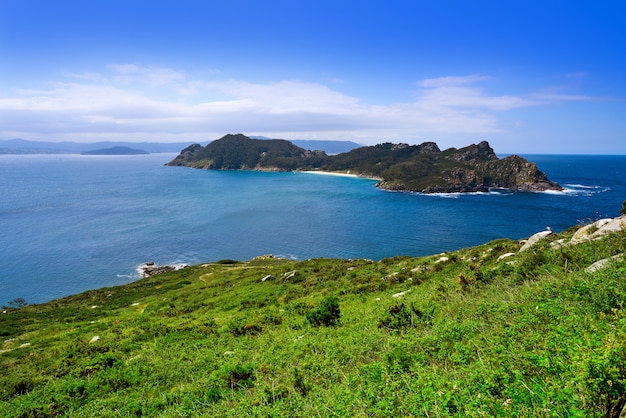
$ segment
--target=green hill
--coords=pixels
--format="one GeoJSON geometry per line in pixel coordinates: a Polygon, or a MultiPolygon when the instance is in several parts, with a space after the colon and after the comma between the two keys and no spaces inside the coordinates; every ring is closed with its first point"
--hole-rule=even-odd
{"type": "Polygon", "coordinates": [[[285,140],[262,140],[249,138],[241,134],[225,136],[203,147],[197,143],[188,147],[166,165],[221,170],[253,170],[276,171],[315,170],[349,173],[362,176],[381,178],[378,187],[390,190],[416,191],[424,193],[445,192],[464,192],[487,191],[491,188],[508,188],[518,190],[561,190],[560,186],[552,181],[532,163],[519,156],[515,156],[499,159],[486,141],[458,149],[453,148],[441,151],[435,143],[429,142],[418,145],[384,143],[377,145],[356,148],[344,153],[330,156],[321,151],[308,151],[285,140]]]}
{"type": "Polygon", "coordinates": [[[186,166],[196,168],[220,170],[258,170],[281,171],[298,169],[306,159],[307,167],[319,166],[329,158],[323,151],[307,151],[286,140],[275,139],[269,140],[253,139],[241,134],[233,135],[229,134],[220,139],[211,142],[204,147],[198,144],[194,144],[186,148],[173,160],[166,165],[173,166],[186,166]]]}
{"type": "Polygon", "coordinates": [[[194,266],[146,278],[124,286],[96,290],[39,305],[25,306],[24,300],[13,301],[0,317],[0,415],[7,417],[64,416],[164,416],[275,417],[316,416],[384,417],[395,416],[617,417],[626,400],[626,255],[626,217],[554,234],[544,231],[525,244],[505,239],[454,252],[419,258],[399,257],[378,261],[330,259],[295,261],[263,256],[245,263],[230,260],[194,266]]]}

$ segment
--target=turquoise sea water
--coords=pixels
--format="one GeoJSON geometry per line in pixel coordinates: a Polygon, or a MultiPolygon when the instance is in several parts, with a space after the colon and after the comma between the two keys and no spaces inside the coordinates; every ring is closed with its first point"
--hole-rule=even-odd
{"type": "Polygon", "coordinates": [[[524,193],[499,190],[489,194],[431,195],[386,192],[375,188],[372,180],[303,173],[219,172],[163,166],[174,154],[154,154],[138,156],[0,155],[0,305],[21,296],[31,303],[41,302],[90,289],[127,283],[138,278],[137,267],[144,262],[193,264],[229,258],[244,260],[266,253],[293,259],[317,257],[364,258],[378,259],[398,255],[427,255],[479,244],[501,237],[521,239],[549,226],[558,232],[580,222],[618,215],[626,194],[626,156],[526,156],[555,181],[566,187],[566,191],[557,193],[524,193]]]}

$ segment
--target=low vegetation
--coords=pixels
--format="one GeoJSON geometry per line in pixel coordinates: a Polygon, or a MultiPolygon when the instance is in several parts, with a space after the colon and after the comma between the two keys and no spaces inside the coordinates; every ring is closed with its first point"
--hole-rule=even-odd
{"type": "Polygon", "coordinates": [[[481,246],[424,258],[396,257],[375,262],[370,260],[315,259],[296,261],[269,258],[242,263],[231,260],[194,266],[140,280],[124,286],[96,290],[34,306],[15,300],[0,316],[0,415],[8,417],[178,416],[263,417],[325,416],[358,417],[417,416],[430,417],[504,416],[563,417],[617,417],[626,402],[626,263],[617,259],[606,268],[590,273],[584,270],[596,261],[626,252],[626,232],[616,232],[600,240],[552,247],[549,243],[573,235],[573,229],[546,238],[520,254],[520,242],[501,239],[481,246]]]}

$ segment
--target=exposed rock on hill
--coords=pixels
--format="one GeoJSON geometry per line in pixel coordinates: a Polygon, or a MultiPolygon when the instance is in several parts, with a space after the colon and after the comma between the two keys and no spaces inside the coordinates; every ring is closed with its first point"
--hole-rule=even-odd
{"type": "Polygon", "coordinates": [[[186,166],[195,168],[225,170],[293,171],[302,170],[316,170],[348,173],[381,179],[377,186],[386,190],[413,191],[425,193],[487,191],[491,188],[504,188],[529,191],[561,190],[560,186],[552,181],[532,163],[519,156],[510,156],[500,160],[486,141],[459,149],[452,148],[442,151],[433,141],[415,145],[386,143],[358,148],[330,157],[322,151],[308,151],[285,140],[262,140],[249,138],[241,134],[229,135],[203,146],[196,144],[187,147],[173,160],[166,165],[173,166],[186,166]]]}

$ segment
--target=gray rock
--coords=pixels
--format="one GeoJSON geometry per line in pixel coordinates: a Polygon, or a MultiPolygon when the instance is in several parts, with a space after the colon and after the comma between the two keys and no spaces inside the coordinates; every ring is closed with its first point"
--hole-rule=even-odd
{"type": "Polygon", "coordinates": [[[275,279],[275,277],[273,275],[269,274],[267,275],[261,279],[261,282],[265,282],[266,281],[275,279]]]}
{"type": "Polygon", "coordinates": [[[612,265],[618,262],[622,262],[624,260],[625,252],[617,255],[597,261],[586,268],[585,272],[589,273],[593,273],[600,270],[607,268],[612,265]]]}
{"type": "Polygon", "coordinates": [[[287,280],[292,278],[296,276],[298,274],[298,270],[292,270],[294,271],[290,271],[283,274],[282,278],[287,280]]]}
{"type": "Polygon", "coordinates": [[[617,232],[626,229],[626,215],[624,215],[613,219],[611,218],[601,219],[588,225],[582,227],[577,230],[570,241],[571,244],[576,244],[582,241],[599,239],[610,233],[617,232]]]}
{"type": "Polygon", "coordinates": [[[522,252],[527,250],[540,241],[546,237],[552,234],[552,230],[546,230],[537,233],[528,238],[528,239],[520,249],[519,252],[522,252]]]}
{"type": "Polygon", "coordinates": [[[511,252],[503,254],[497,258],[497,261],[499,261],[506,258],[510,257],[515,256],[515,253],[512,253],[511,252]]]}

